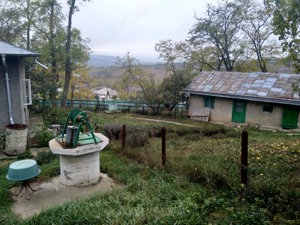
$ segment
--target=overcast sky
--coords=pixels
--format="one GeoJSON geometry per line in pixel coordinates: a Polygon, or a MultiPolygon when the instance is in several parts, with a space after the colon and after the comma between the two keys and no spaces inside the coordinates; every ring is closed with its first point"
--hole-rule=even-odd
{"type": "MultiPolygon", "coordinates": [[[[194,15],[202,16],[206,9],[207,3],[218,2],[217,0],[124,0],[90,0],[79,5],[80,11],[75,13],[73,17],[73,26],[81,30],[82,37],[90,39],[90,47],[94,54],[102,54],[122,57],[128,52],[134,57],[140,59],[150,59],[154,60],[158,58],[158,54],[154,49],[155,44],[161,40],[170,39],[177,41],[184,40],[188,35],[189,31],[196,22],[194,15]]],[[[77,0],[78,4],[82,1],[77,0]]]]}

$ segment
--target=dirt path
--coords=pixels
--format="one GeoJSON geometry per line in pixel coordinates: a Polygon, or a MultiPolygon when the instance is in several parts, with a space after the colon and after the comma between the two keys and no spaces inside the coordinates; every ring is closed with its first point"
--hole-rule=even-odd
{"type": "Polygon", "coordinates": [[[143,118],[135,117],[135,119],[154,122],[166,123],[178,125],[192,127],[199,127],[195,125],[181,123],[172,121],[162,120],[153,119],[143,118]]]}

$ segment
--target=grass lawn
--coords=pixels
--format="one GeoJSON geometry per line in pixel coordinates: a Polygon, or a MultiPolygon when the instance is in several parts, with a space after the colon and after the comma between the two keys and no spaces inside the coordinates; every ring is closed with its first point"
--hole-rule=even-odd
{"type": "MultiPolygon", "coordinates": [[[[8,190],[14,183],[9,182],[5,177],[7,172],[7,164],[1,164],[0,171],[0,183],[1,187],[0,196],[0,224],[175,224],[299,224],[300,196],[300,135],[289,135],[283,132],[271,132],[248,129],[249,137],[249,186],[240,185],[240,135],[239,130],[220,126],[181,119],[175,121],[196,126],[192,127],[168,123],[137,120],[136,115],[121,114],[101,114],[93,115],[99,126],[100,131],[107,135],[111,135],[110,143],[105,151],[101,151],[101,171],[107,174],[117,181],[125,185],[124,189],[105,194],[97,194],[87,199],[67,203],[62,206],[47,210],[27,220],[22,220],[16,217],[11,211],[12,199],[8,190]],[[164,125],[167,129],[167,165],[161,165],[161,142],[159,130],[164,125]],[[126,149],[121,149],[119,128],[122,124],[126,125],[127,132],[126,149]]],[[[52,176],[57,175],[59,164],[57,159],[49,154],[41,162],[42,173],[39,179],[47,180],[52,176]]]]}

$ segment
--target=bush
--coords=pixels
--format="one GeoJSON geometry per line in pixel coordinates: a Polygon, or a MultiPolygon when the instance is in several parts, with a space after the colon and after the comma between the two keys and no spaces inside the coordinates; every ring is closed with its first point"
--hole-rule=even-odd
{"type": "Polygon", "coordinates": [[[121,129],[122,129],[120,125],[112,124],[106,124],[104,127],[104,131],[107,137],[111,139],[119,140],[120,138],[121,133],[121,129]]]}
{"type": "Polygon", "coordinates": [[[39,131],[35,134],[34,138],[36,141],[37,147],[47,147],[50,140],[54,138],[53,133],[46,128],[44,127],[45,128],[41,128],[43,129],[39,131]]]}
{"type": "Polygon", "coordinates": [[[68,116],[68,111],[62,108],[50,108],[50,109],[44,112],[43,115],[43,121],[46,127],[48,127],[52,124],[57,124],[64,125],[68,116]]]}
{"type": "Polygon", "coordinates": [[[181,128],[176,130],[177,135],[181,137],[182,136],[184,136],[188,134],[199,134],[201,132],[199,128],[197,127],[179,127],[181,128]]]}
{"type": "MultiPolygon", "coordinates": [[[[134,147],[140,147],[144,146],[149,143],[149,138],[155,137],[159,137],[161,136],[161,132],[159,129],[155,128],[144,127],[130,126],[126,126],[126,138],[125,143],[130,147],[136,148],[134,147]]],[[[104,127],[104,131],[107,137],[111,139],[120,140],[122,131],[122,126],[114,124],[106,124],[104,127]]]]}
{"type": "Polygon", "coordinates": [[[142,147],[149,143],[149,136],[147,131],[144,131],[140,129],[134,128],[129,132],[127,133],[126,137],[126,141],[127,145],[133,148],[140,147],[142,147]]]}
{"type": "Polygon", "coordinates": [[[206,126],[201,130],[201,134],[204,136],[210,137],[211,136],[218,134],[224,134],[226,133],[226,129],[224,127],[220,126],[219,126],[213,125],[215,126],[206,126]]]}
{"type": "Polygon", "coordinates": [[[50,151],[42,151],[44,152],[39,152],[37,155],[36,160],[39,165],[47,164],[51,162],[52,161],[58,157],[55,155],[50,151]]]}

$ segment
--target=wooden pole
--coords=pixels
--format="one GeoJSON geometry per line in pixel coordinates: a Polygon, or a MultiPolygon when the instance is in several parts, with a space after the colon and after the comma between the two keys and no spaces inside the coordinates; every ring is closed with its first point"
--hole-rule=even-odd
{"type": "Polygon", "coordinates": [[[126,133],[126,125],[123,125],[122,128],[121,138],[122,140],[122,149],[125,149],[125,145],[126,133]]]}
{"type": "Polygon", "coordinates": [[[166,161],[166,129],[164,126],[161,130],[162,144],[162,164],[165,165],[166,161]]]}
{"type": "Polygon", "coordinates": [[[242,133],[241,148],[241,183],[245,185],[246,187],[248,184],[248,133],[247,131],[243,131],[242,133]]]}

